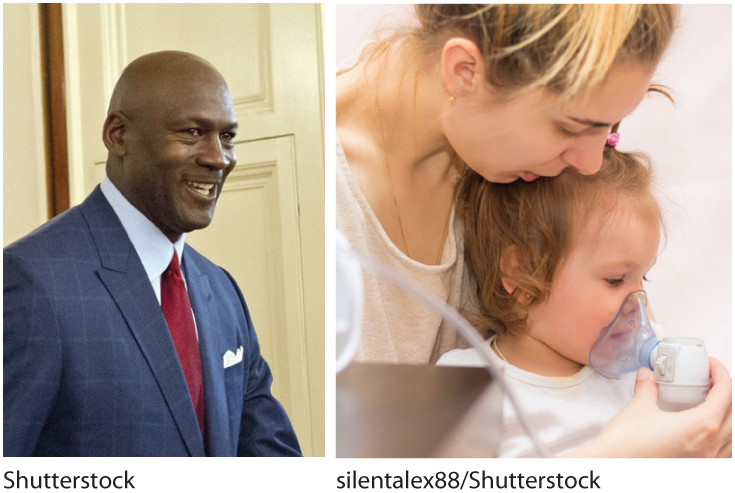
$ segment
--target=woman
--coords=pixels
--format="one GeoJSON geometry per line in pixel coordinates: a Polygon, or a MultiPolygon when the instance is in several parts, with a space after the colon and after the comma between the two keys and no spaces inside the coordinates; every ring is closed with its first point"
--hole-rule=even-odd
{"type": "MultiPolygon", "coordinates": [[[[465,163],[490,181],[501,182],[556,175],[569,165],[591,174],[600,168],[604,143],[610,126],[630,113],[646,94],[654,71],[674,31],[677,9],[670,6],[540,6],[418,5],[415,10],[420,23],[414,30],[398,31],[381,42],[366,47],[357,63],[337,77],[337,225],[354,247],[391,264],[454,306],[462,305],[463,259],[460,233],[455,227],[452,209],[454,185],[465,163]]],[[[431,363],[457,343],[455,334],[418,303],[368,274],[366,278],[366,318],[358,360],[431,363]]]]}
{"type": "MultiPolygon", "coordinates": [[[[469,281],[464,270],[461,233],[454,221],[454,187],[462,169],[467,165],[488,180],[501,183],[556,175],[569,165],[584,173],[595,173],[601,165],[602,152],[610,126],[624,118],[637,106],[651,86],[651,78],[674,32],[678,11],[674,5],[420,5],[416,7],[417,27],[397,31],[382,41],[365,47],[357,63],[337,75],[337,226],[356,249],[384,261],[458,308],[464,304],[469,281]]],[[[356,358],[367,361],[433,363],[444,353],[457,345],[456,333],[419,303],[366,272],[364,332],[356,358]]],[[[726,425],[707,436],[718,436],[714,448],[720,449],[725,435],[731,434],[726,425]]],[[[600,447],[594,455],[605,454],[600,447]]]]}

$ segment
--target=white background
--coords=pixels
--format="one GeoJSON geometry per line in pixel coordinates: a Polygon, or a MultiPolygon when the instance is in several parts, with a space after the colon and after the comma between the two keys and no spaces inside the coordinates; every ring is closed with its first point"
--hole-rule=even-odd
{"type": "MultiPolygon", "coordinates": [[[[682,323],[686,314],[696,321],[697,313],[712,321],[713,331],[697,322],[704,334],[727,333],[719,347],[706,336],[710,353],[728,355],[722,359],[730,366],[731,334],[731,88],[730,7],[687,7],[688,29],[698,28],[683,45],[678,44],[680,58],[673,64],[680,74],[665,81],[678,92],[675,110],[662,102],[655,102],[656,120],[637,124],[649,111],[647,102],[627,122],[621,147],[635,146],[653,155],[656,161],[671,171],[669,190],[678,190],[681,210],[678,229],[673,228],[667,252],[676,254],[676,243],[686,250],[677,257],[697,276],[684,279],[665,257],[660,262],[667,272],[653,272],[651,277],[662,290],[654,292],[658,318],[668,326],[681,324],[683,332],[691,323],[682,323]],[[669,284],[673,300],[662,306],[669,284]],[[697,186],[704,192],[697,196],[697,186]]],[[[441,471],[484,470],[492,474],[588,474],[591,469],[601,476],[601,491],[723,491],[723,485],[732,484],[732,461],[691,461],[674,463],[663,460],[565,460],[365,460],[335,459],[334,341],[332,325],[327,327],[326,357],[326,459],[190,459],[184,466],[181,459],[154,458],[100,459],[2,459],[3,473],[19,470],[25,475],[54,474],[72,475],[105,474],[114,476],[129,470],[135,477],[136,492],[223,492],[238,491],[273,492],[348,491],[337,489],[337,477],[355,469],[360,474],[401,474],[406,470],[426,476],[441,471]]],[[[335,37],[335,4],[326,4],[325,41],[327,74],[335,74],[335,54],[352,53],[363,35],[372,30],[370,17],[356,17],[352,6],[345,6],[339,13],[338,31],[359,36],[349,40],[335,37]]],[[[328,226],[334,224],[334,155],[328,151],[334,148],[334,76],[325,78],[326,174],[326,259],[334,259],[334,242],[328,226]]],[[[334,262],[326,262],[326,314],[334,313],[334,262]]]]}

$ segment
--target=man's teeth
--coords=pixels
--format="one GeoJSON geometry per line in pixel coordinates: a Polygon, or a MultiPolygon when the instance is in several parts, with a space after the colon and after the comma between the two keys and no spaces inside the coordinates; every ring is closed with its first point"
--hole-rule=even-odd
{"type": "Polygon", "coordinates": [[[201,194],[205,196],[209,196],[211,190],[214,186],[214,184],[210,184],[194,182],[187,182],[194,190],[201,194]]]}

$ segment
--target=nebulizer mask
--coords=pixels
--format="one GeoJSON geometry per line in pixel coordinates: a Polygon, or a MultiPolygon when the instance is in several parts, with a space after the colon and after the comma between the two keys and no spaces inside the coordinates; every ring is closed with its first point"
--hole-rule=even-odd
{"type": "Polygon", "coordinates": [[[600,336],[591,348],[589,356],[590,366],[601,375],[610,379],[619,379],[622,375],[633,372],[643,367],[651,369],[658,386],[659,406],[663,411],[679,411],[693,407],[703,402],[709,390],[709,367],[707,353],[702,340],[697,338],[667,337],[660,340],[653,329],[647,314],[647,300],[645,291],[639,290],[631,293],[627,296],[613,321],[601,331],[600,336]]]}

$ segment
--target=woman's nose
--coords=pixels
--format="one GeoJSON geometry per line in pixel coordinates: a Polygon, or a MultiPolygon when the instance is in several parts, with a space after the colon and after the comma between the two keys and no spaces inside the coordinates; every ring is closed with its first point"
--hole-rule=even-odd
{"type": "Polygon", "coordinates": [[[563,152],[561,157],[564,163],[575,168],[582,174],[587,175],[596,173],[600,170],[602,163],[602,157],[606,139],[606,135],[602,136],[595,135],[580,139],[572,144],[568,149],[563,152]]]}

